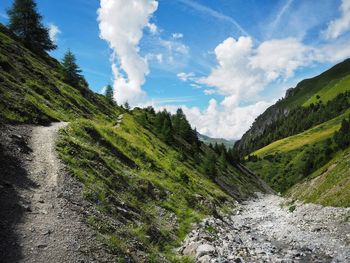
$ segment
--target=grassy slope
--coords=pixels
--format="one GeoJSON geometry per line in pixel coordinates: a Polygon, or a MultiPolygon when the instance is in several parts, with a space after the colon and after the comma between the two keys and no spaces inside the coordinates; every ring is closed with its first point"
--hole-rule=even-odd
{"type": "Polygon", "coordinates": [[[258,162],[248,162],[247,166],[272,185],[277,191],[284,191],[291,187],[293,188],[287,192],[308,202],[314,202],[327,205],[344,206],[350,206],[349,191],[343,191],[349,187],[350,179],[350,174],[349,169],[345,169],[349,164],[341,153],[337,153],[332,160],[323,167],[314,172],[313,174],[306,176],[301,173],[304,163],[305,157],[309,151],[316,149],[322,150],[325,146],[325,141],[333,136],[334,132],[339,129],[342,119],[349,116],[350,110],[345,113],[331,120],[299,134],[277,141],[253,153],[259,157],[258,162]],[[323,173],[327,168],[331,167],[335,162],[337,169],[330,169],[327,173],[323,173]],[[322,174],[323,180],[318,179],[312,180],[312,185],[310,182],[311,179],[322,174]],[[302,181],[306,182],[302,184],[297,184],[302,181]]]}
{"type": "MultiPolygon", "coordinates": [[[[177,149],[163,143],[153,134],[139,125],[132,114],[126,114],[120,126],[115,128],[115,120],[124,110],[108,102],[103,96],[95,94],[87,88],[74,88],[64,83],[60,71],[60,64],[50,57],[40,58],[22,46],[10,32],[0,24],[0,123],[22,123],[45,124],[58,120],[70,122],[69,128],[61,132],[58,148],[60,155],[73,175],[83,183],[84,195],[100,212],[96,215],[90,215],[87,222],[95,227],[114,253],[119,256],[126,254],[134,258],[136,262],[162,262],[162,254],[171,261],[187,262],[184,258],[176,259],[172,250],[190,229],[192,223],[206,216],[225,211],[228,207],[233,205],[233,199],[209,178],[200,173],[199,165],[207,148],[204,144],[195,161],[191,156],[184,158],[177,149]]],[[[262,189],[255,177],[248,175],[244,175],[231,165],[219,171],[218,179],[238,197],[243,198],[255,191],[262,189]]]]}
{"type": "Polygon", "coordinates": [[[298,149],[306,145],[310,144],[314,144],[318,142],[322,141],[328,138],[332,137],[335,131],[339,130],[341,123],[342,119],[350,114],[350,109],[347,112],[331,120],[314,127],[302,133],[279,140],[272,143],[256,151],[252,154],[257,156],[262,157],[268,154],[272,154],[280,152],[287,152],[298,149]]]}
{"type": "Polygon", "coordinates": [[[325,103],[335,98],[338,94],[343,93],[346,91],[350,90],[350,75],[348,75],[343,78],[332,81],[327,85],[320,90],[315,94],[309,98],[306,102],[304,102],[303,106],[308,106],[312,103],[317,103],[320,99],[324,103],[325,103]],[[319,98],[316,97],[319,96],[319,98]]]}
{"type": "Polygon", "coordinates": [[[316,77],[304,80],[299,83],[294,90],[294,95],[280,101],[279,106],[285,108],[285,107],[290,108],[297,106],[307,105],[312,102],[313,99],[316,99],[316,95],[320,95],[323,102],[326,102],[345,90],[349,90],[350,87],[347,85],[350,73],[350,59],[347,59],[328,70],[316,77]]]}
{"type": "Polygon", "coordinates": [[[83,88],[77,89],[65,84],[60,73],[60,66],[58,62],[50,57],[40,58],[25,48],[17,41],[16,41],[8,30],[0,24],[0,123],[39,123],[44,124],[56,120],[70,121],[76,118],[98,118],[109,119],[116,115],[119,110],[108,103],[105,98],[92,92],[87,88],[83,88]]]}
{"type": "Polygon", "coordinates": [[[350,147],[347,150],[339,152],[331,161],[315,172],[302,182],[297,184],[287,191],[287,195],[293,198],[305,200],[307,202],[317,203],[323,205],[339,206],[350,207],[350,147]]]}
{"type": "MultiPolygon", "coordinates": [[[[218,212],[223,212],[232,205],[233,199],[222,190],[209,178],[203,175],[192,157],[184,158],[172,147],[163,143],[153,134],[139,125],[130,113],[124,116],[121,126],[115,127],[109,122],[83,121],[72,123],[68,129],[61,134],[61,141],[58,148],[61,156],[72,172],[76,176],[83,182],[85,195],[92,203],[97,203],[100,210],[104,212],[107,217],[99,218],[90,218],[90,223],[100,231],[102,237],[112,250],[121,255],[128,254],[137,262],[153,262],[159,262],[161,254],[171,261],[177,261],[171,249],[180,243],[179,242],[191,228],[191,224],[211,214],[218,212]],[[122,223],[124,227],[112,227],[115,220],[122,223]],[[132,244],[140,244],[138,247],[132,244]]],[[[241,196],[261,189],[255,179],[244,176],[233,167],[229,166],[226,170],[220,171],[220,177],[235,188],[236,193],[241,196]]],[[[205,151],[207,147],[203,145],[201,150],[205,151]]],[[[201,154],[197,153],[199,158],[204,158],[201,154]]],[[[178,262],[185,262],[182,257],[178,262]]]]}

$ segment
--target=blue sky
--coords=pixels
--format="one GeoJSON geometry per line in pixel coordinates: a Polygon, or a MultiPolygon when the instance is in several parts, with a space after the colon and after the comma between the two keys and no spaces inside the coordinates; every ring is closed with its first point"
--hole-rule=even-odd
{"type": "MultiPolygon", "coordinates": [[[[59,48],[51,54],[60,60],[66,50],[70,49],[76,54],[78,61],[92,89],[98,93],[108,83],[113,84],[116,90],[116,100],[121,103],[127,100],[134,105],[152,105],[158,109],[164,107],[172,111],[181,106],[192,124],[201,132],[210,136],[238,139],[249,127],[257,116],[275,101],[283,96],[285,90],[304,78],[318,74],[332,65],[350,56],[349,40],[350,18],[350,0],[277,0],[273,1],[245,0],[71,0],[54,1],[50,0],[37,0],[38,7],[44,18],[44,23],[51,28],[59,48]]],[[[2,0],[0,8],[0,22],[7,23],[6,10],[12,5],[12,0],[2,0]]]]}

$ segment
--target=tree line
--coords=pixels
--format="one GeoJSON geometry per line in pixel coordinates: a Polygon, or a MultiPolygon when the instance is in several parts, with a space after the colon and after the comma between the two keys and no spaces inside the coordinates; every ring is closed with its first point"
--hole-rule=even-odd
{"type": "Polygon", "coordinates": [[[277,140],[297,134],[302,132],[338,116],[350,108],[350,91],[345,92],[337,95],[334,99],[324,103],[320,101],[316,103],[312,103],[307,107],[298,106],[290,111],[287,116],[282,117],[275,121],[263,129],[265,130],[257,137],[247,142],[245,149],[241,150],[240,155],[244,156],[277,140]]]}

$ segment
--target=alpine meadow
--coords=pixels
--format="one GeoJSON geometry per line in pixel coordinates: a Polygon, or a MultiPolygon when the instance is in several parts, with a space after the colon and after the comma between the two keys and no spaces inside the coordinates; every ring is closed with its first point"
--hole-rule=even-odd
{"type": "Polygon", "coordinates": [[[166,263],[293,262],[350,262],[350,0],[323,0],[319,1],[281,0],[262,2],[252,0],[222,1],[196,0],[104,0],[86,1],[2,0],[0,9],[0,262],[57,263],[77,262],[166,263]]]}

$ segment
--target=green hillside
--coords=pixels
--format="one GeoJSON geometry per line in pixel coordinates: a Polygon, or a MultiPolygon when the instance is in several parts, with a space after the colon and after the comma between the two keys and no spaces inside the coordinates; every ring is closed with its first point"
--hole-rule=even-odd
{"type": "Polygon", "coordinates": [[[87,217],[87,223],[97,231],[99,237],[116,257],[116,261],[121,260],[126,256],[137,262],[186,262],[190,260],[177,256],[174,249],[191,229],[192,224],[210,215],[218,216],[228,211],[239,200],[249,197],[255,192],[269,190],[260,180],[237,165],[232,165],[226,160],[221,158],[205,144],[198,141],[197,137],[185,119],[178,119],[166,112],[155,113],[153,109],[137,109],[130,111],[118,106],[101,95],[95,94],[84,83],[74,88],[63,81],[61,64],[47,55],[38,56],[27,49],[4,26],[0,26],[0,124],[35,124],[46,125],[56,121],[69,121],[68,127],[60,132],[60,138],[57,147],[60,155],[71,175],[82,183],[83,195],[99,213],[87,217]],[[176,130],[175,121],[180,122],[179,126],[188,128],[184,131],[176,130]],[[189,141],[188,132],[192,137],[189,141]]]}
{"type": "Polygon", "coordinates": [[[277,191],[289,194],[309,202],[315,202],[327,205],[340,206],[349,206],[348,191],[341,190],[349,186],[350,171],[346,168],[348,164],[346,153],[349,149],[344,152],[336,146],[333,138],[336,131],[340,129],[342,121],[350,115],[350,109],[347,112],[331,120],[321,124],[302,133],[276,141],[265,147],[256,151],[247,157],[247,167],[259,175],[277,191]],[[318,179],[312,179],[322,175],[322,182],[318,179]],[[338,169],[333,169],[335,164],[338,169]]]}
{"type": "Polygon", "coordinates": [[[302,81],[294,88],[287,91],[286,97],[280,100],[274,105],[269,108],[255,120],[252,126],[242,137],[234,146],[244,155],[248,154],[269,144],[277,140],[297,134],[333,118],[343,113],[349,108],[350,102],[350,59],[347,59],[316,77],[302,81]],[[321,118],[316,117],[321,114],[321,118]]]}
{"type": "Polygon", "coordinates": [[[78,117],[111,119],[119,113],[120,109],[107,102],[104,96],[98,95],[92,92],[88,87],[82,86],[78,88],[74,88],[63,82],[60,63],[56,60],[48,56],[40,57],[25,48],[7,28],[0,24],[0,123],[27,123],[46,124],[56,120],[68,121],[73,120],[78,117]]]}
{"type": "Polygon", "coordinates": [[[297,184],[287,191],[287,195],[294,199],[299,199],[309,202],[320,204],[326,206],[339,206],[350,207],[350,147],[347,150],[339,152],[332,160],[310,175],[308,178],[297,184]]]}

